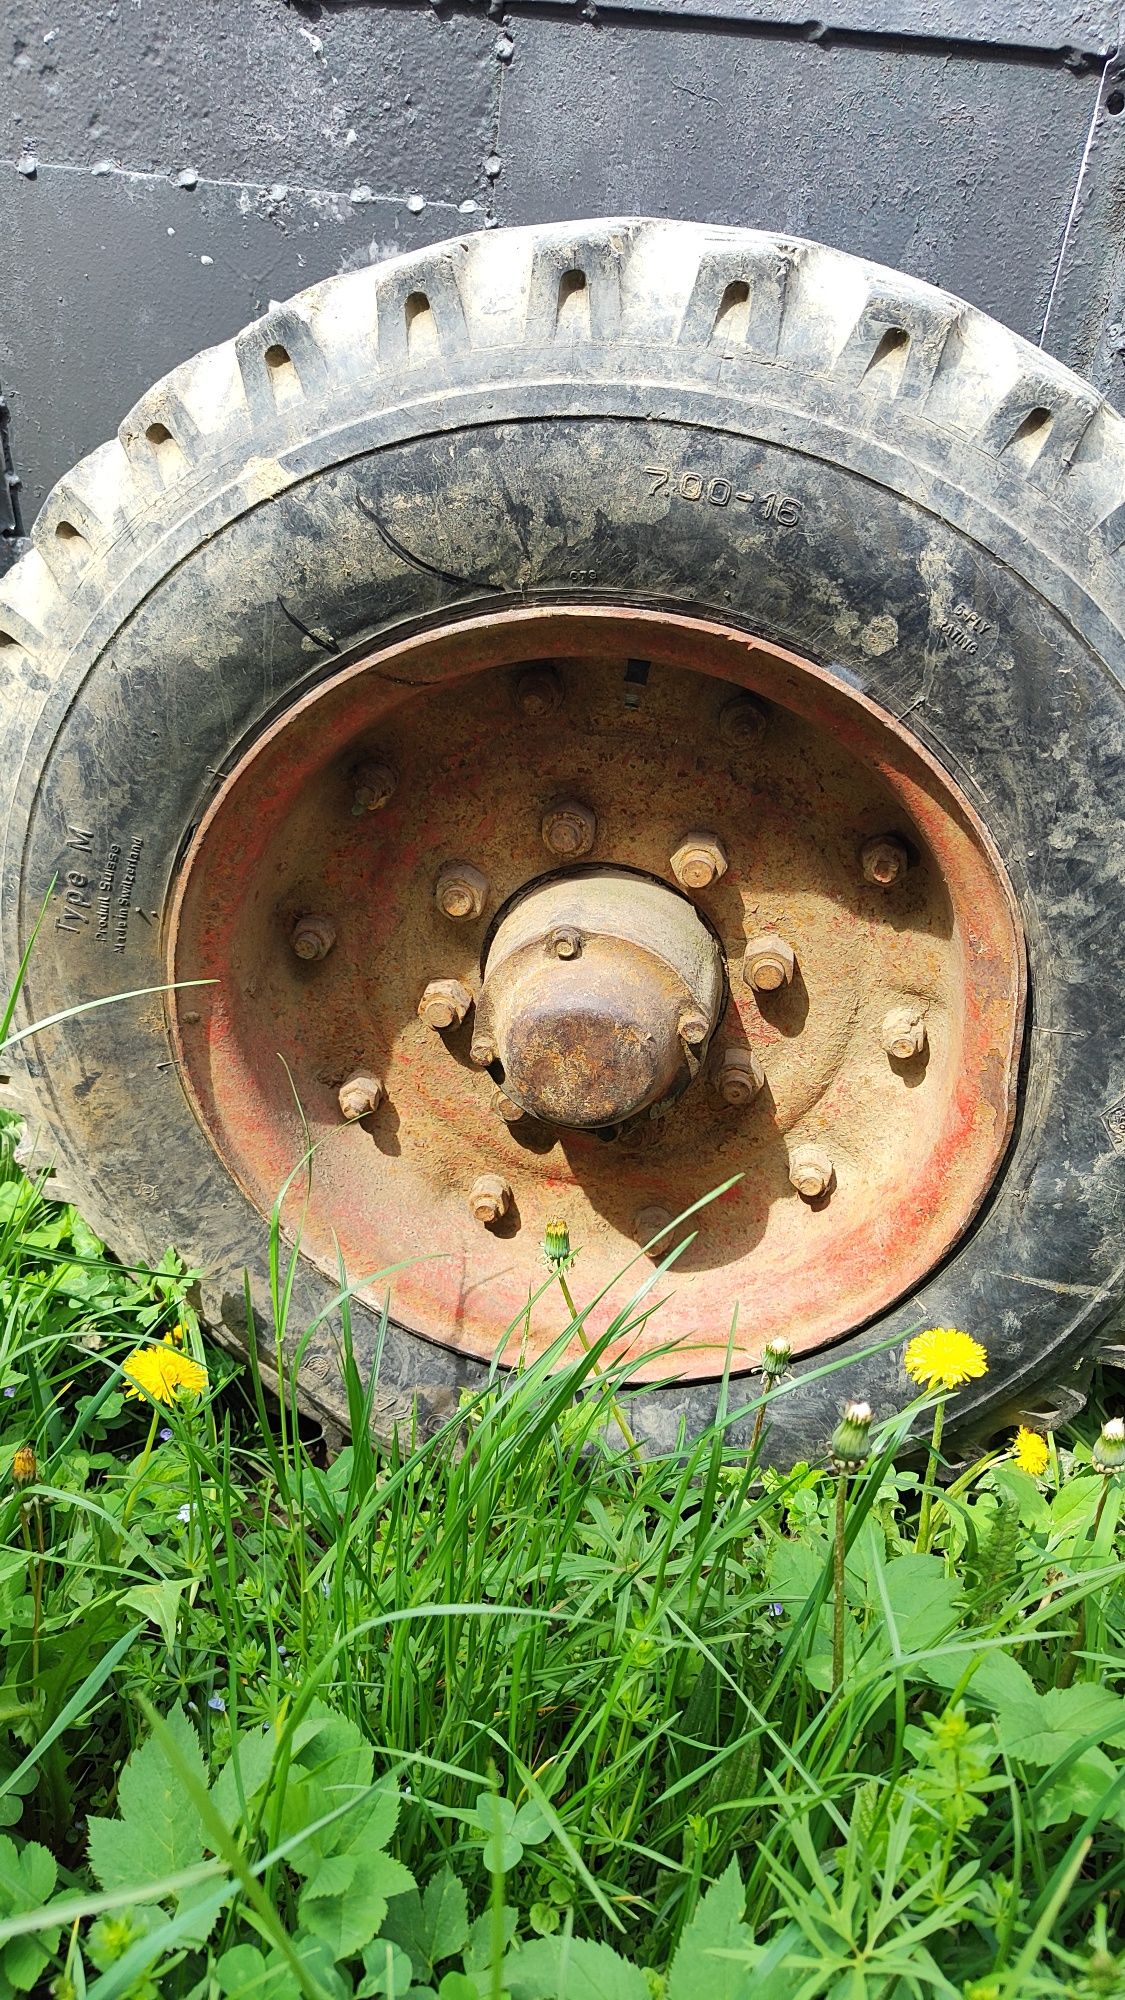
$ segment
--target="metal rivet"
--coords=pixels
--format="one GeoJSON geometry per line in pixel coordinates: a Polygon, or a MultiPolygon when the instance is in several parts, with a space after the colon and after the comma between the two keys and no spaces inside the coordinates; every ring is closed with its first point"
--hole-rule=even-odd
{"type": "Polygon", "coordinates": [[[653,1205],[641,1209],[633,1219],[631,1233],[635,1241],[643,1246],[648,1244],[672,1223],[673,1219],[672,1213],[664,1207],[653,1205]]]}
{"type": "Polygon", "coordinates": [[[508,1124],[518,1123],[527,1115],[523,1107],[511,1098],[498,1086],[492,1098],[492,1108],[508,1124]]]}
{"type": "Polygon", "coordinates": [[[418,1015],[432,1030],[443,1031],[462,1022],[473,1003],[472,993],[463,983],[455,979],[441,979],[428,982],[418,1003],[418,1015]]]}
{"type": "Polygon", "coordinates": [[[747,941],[743,970],[745,980],[754,989],[760,991],[774,991],[791,982],[796,964],[795,954],[792,947],[776,933],[768,932],[752,937],[747,941]]]}
{"type": "Polygon", "coordinates": [[[541,825],[541,836],[544,844],[552,853],[568,859],[574,859],[590,851],[593,847],[597,826],[596,815],[590,807],[577,800],[565,800],[551,807],[544,813],[541,825]]]}
{"type": "Polygon", "coordinates": [[[358,813],[373,812],[383,808],[394,793],[398,782],[397,774],[387,763],[371,761],[361,765],[352,773],[354,810],[358,813]]]}
{"type": "Polygon", "coordinates": [[[920,1054],[926,1046],[926,1028],[924,1016],[919,1009],[901,1005],[889,1011],[883,1021],[881,1031],[882,1046],[887,1055],[897,1060],[904,1061],[920,1054]]]}
{"type": "Polygon", "coordinates": [[[731,1046],[724,1050],[715,1071],[715,1086],[719,1095],[724,1102],[731,1105],[743,1105],[752,1101],[764,1085],[765,1075],[761,1064],[752,1049],[742,1046],[731,1046]]]}
{"type": "Polygon", "coordinates": [[[797,1146],[789,1156],[789,1181],[805,1200],[811,1201],[826,1193],[833,1180],[834,1172],[832,1160],[820,1146],[811,1143],[797,1146]]]}
{"type": "Polygon", "coordinates": [[[888,834],[876,836],[866,841],[860,849],[860,862],[864,879],[880,887],[890,887],[904,876],[909,866],[909,854],[903,841],[896,836],[888,834]]]}
{"type": "Polygon", "coordinates": [[[678,1024],[678,1033],[681,1041],[694,1046],[705,1041],[710,1031],[710,1021],[700,1012],[688,1009],[680,1017],[678,1024]]]}
{"type": "Polygon", "coordinates": [[[352,1121],[368,1116],[376,1110],[384,1095],[382,1081],[371,1073],[357,1072],[348,1078],[340,1087],[338,1094],[340,1110],[345,1118],[352,1121]]]}
{"type": "Polygon", "coordinates": [[[727,871],[728,859],[724,845],[716,834],[706,831],[695,831],[686,835],[670,857],[670,865],[673,873],[682,886],[696,890],[708,887],[727,871]]]}
{"type": "Polygon", "coordinates": [[[464,862],[455,862],[447,865],[440,871],[435,884],[435,898],[438,908],[448,917],[459,920],[479,917],[483,910],[488,892],[488,878],[474,865],[464,862]]]}
{"type": "Polygon", "coordinates": [[[330,920],[323,916],[308,913],[297,919],[290,932],[290,943],[295,954],[304,961],[320,960],[326,957],[336,943],[336,930],[330,920]]]}
{"type": "Polygon", "coordinates": [[[735,747],[746,748],[760,740],[766,728],[768,715],[764,704],[752,694],[736,694],[724,704],[718,715],[718,731],[723,740],[735,747]]]}
{"type": "Polygon", "coordinates": [[[562,682],[557,672],[552,666],[544,664],[526,668],[517,677],[515,688],[515,699],[520,712],[529,718],[539,718],[557,709],[561,704],[563,696],[562,682]]]}
{"type": "Polygon", "coordinates": [[[487,1226],[500,1221],[511,1207],[512,1191],[509,1183],[497,1174],[485,1173],[475,1180],[469,1193],[468,1204],[470,1211],[477,1221],[487,1226]]]}
{"type": "Polygon", "coordinates": [[[550,934],[546,943],[548,954],[564,960],[572,959],[580,955],[582,948],[582,934],[572,926],[558,926],[550,934]]]}

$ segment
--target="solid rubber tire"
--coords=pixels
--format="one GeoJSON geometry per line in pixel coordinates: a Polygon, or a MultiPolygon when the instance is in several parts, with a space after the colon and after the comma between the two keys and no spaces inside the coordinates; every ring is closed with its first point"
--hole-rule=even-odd
{"type": "MultiPolygon", "coordinates": [[[[27,555],[0,587],[0,719],[7,756],[0,932],[9,987],[49,886],[56,885],[20,1002],[24,1021],[165,978],[161,925],[185,846],[220,781],[269,720],[351,659],[431,624],[514,603],[581,598],[701,611],[808,656],[904,720],[962,787],[991,833],[1017,892],[1028,942],[1030,999],[1019,1120],[1003,1170],[970,1232],[914,1295],[831,1351],[848,1366],[828,1376],[815,1356],[772,1412],[771,1451],[783,1459],[822,1452],[844,1395],[866,1396],[880,1415],[907,1400],[902,1342],[922,1325],[965,1326],[987,1344],[990,1372],[961,1399],[961,1421],[982,1433],[1014,1418],[1070,1415],[1124,1281],[1121,1224],[1125,1116],[1125,880],[1120,833],[1125,802],[1125,425],[1084,382],[970,307],[918,282],[813,244],[693,224],[623,220],[479,234],[325,282],[167,376],[47,500],[27,555]],[[727,487],[779,495],[768,522],[718,499],[727,487]],[[97,884],[111,843],[118,847],[111,909],[98,911],[97,884]]],[[[64,1192],[125,1257],[154,1257],[170,1242],[200,1269],[207,1316],[235,1344],[244,1338],[243,1269],[265,1323],[267,1225],[227,1176],[184,1099],[159,995],[82,1014],[11,1052],[6,1100],[20,1109],[64,1192]]],[[[377,1421],[441,1422],[481,1366],[392,1325],[383,1354],[377,1421]]],[[[671,1385],[636,1400],[636,1429],[663,1445],[709,1420],[717,1389],[671,1385]]],[[[346,1422],[334,1331],[326,1322],[305,1353],[301,1394],[332,1425],[346,1422]]],[[[332,1296],[328,1280],[302,1263],[290,1326],[305,1327],[332,1296]]],[[[360,1362],[373,1352],[375,1316],[355,1307],[360,1362]]]]}

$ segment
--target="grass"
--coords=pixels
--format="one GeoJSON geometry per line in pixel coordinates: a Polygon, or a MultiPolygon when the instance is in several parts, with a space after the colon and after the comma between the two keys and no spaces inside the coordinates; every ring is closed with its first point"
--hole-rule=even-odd
{"type": "MultiPolygon", "coordinates": [[[[639,1459],[621,1444],[629,1383],[602,1373],[604,1340],[566,1369],[545,1361],[497,1379],[433,1439],[373,1445],[343,1307],[341,1349],[355,1442],[330,1463],[303,1436],[291,1394],[269,1398],[255,1372],[208,1347],[191,1309],[191,1277],[171,1254],[157,1271],[123,1271],[72,1210],[47,1204],[0,1153],[0,1825],[0,1996],[402,1996],[510,2000],[1019,2000],[1125,1994],[1120,1931],[1125,1872],[1125,1594],[1117,1550],[1122,1476],[1090,1465],[1099,1417],[1053,1443],[1046,1473],[1035,1480],[999,1450],[932,1495],[927,1552],[918,1550],[919,1474],[895,1460],[908,1417],[868,1439],[853,1472],[804,1465],[773,1474],[725,1442],[726,1419],[670,1454],[639,1459]],[[181,1327],[176,1347],[207,1366],[207,1388],[161,1404],[127,1396],[123,1362],[181,1327]],[[843,1526],[843,1592],[834,1551],[838,1505],[843,1526]],[[833,1674],[834,1609],[844,1674],[833,1674]]],[[[279,1242],[274,1326],[260,1331],[280,1351],[288,1292],[279,1242]]],[[[565,1278],[582,1307],[580,1256],[565,1278]]]]}

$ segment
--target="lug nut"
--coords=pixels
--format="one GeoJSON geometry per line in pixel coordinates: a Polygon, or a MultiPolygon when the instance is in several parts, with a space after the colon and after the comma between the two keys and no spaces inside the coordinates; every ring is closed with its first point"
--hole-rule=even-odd
{"type": "Polygon", "coordinates": [[[693,1046],[703,1043],[707,1039],[710,1029],[710,1022],[701,1012],[690,1010],[681,1015],[678,1025],[678,1033],[682,1042],[693,1046]]]}
{"type": "Polygon", "coordinates": [[[549,714],[561,705],[563,694],[562,682],[556,670],[549,665],[542,664],[526,668],[518,676],[515,687],[516,704],[522,714],[530,718],[538,718],[549,714]]]}
{"type": "Polygon", "coordinates": [[[560,959],[569,960],[580,955],[582,948],[582,935],[578,930],[570,926],[559,926],[552,931],[547,940],[547,953],[560,959]]]}
{"type": "Polygon", "coordinates": [[[715,1086],[721,1099],[729,1105],[741,1106],[752,1101],[764,1085],[765,1075],[761,1063],[751,1048],[740,1046],[731,1046],[724,1050],[715,1073],[715,1086]]]}
{"type": "Polygon", "coordinates": [[[455,862],[447,865],[440,871],[435,884],[435,900],[440,911],[452,919],[461,920],[479,917],[483,910],[488,892],[488,879],[478,868],[466,862],[455,862]]]}
{"type": "Polygon", "coordinates": [[[831,1159],[822,1148],[814,1144],[804,1144],[796,1147],[789,1157],[789,1180],[804,1200],[811,1201],[826,1193],[832,1182],[834,1171],[831,1159]]]}
{"type": "Polygon", "coordinates": [[[397,787],[397,773],[388,765],[382,762],[365,762],[353,772],[353,795],[354,809],[357,814],[377,811],[386,805],[397,787]]]}
{"type": "Polygon", "coordinates": [[[511,1098],[498,1086],[493,1096],[492,1108],[507,1124],[519,1123],[527,1115],[522,1107],[511,1098]]]}
{"type": "Polygon", "coordinates": [[[417,1010],[421,1019],[433,1030],[442,1031],[462,1022],[472,1004],[473,997],[469,989],[457,979],[438,979],[427,984],[419,1001],[417,1010]]]}
{"type": "Polygon", "coordinates": [[[670,1225],[673,1219],[671,1212],[666,1208],[654,1205],[643,1208],[634,1216],[631,1233],[637,1244],[646,1245],[656,1236],[670,1225]]]}
{"type": "Polygon", "coordinates": [[[541,825],[542,840],[550,852],[568,859],[574,859],[590,851],[593,847],[597,826],[596,815],[590,807],[576,800],[565,800],[550,808],[544,813],[541,825]]]}
{"type": "Polygon", "coordinates": [[[905,844],[896,835],[878,835],[866,841],[860,849],[860,861],[864,880],[881,887],[890,887],[907,873],[909,857],[905,844]]]}
{"type": "Polygon", "coordinates": [[[510,1184],[500,1176],[487,1172],[475,1180],[469,1193],[468,1204],[470,1211],[477,1221],[486,1226],[492,1225],[501,1220],[510,1208],[512,1196],[510,1184]]]}
{"type": "Polygon", "coordinates": [[[796,964],[795,954],[791,946],[777,934],[772,932],[760,934],[747,941],[743,970],[746,982],[757,991],[774,991],[791,982],[796,964]]]}
{"type": "Polygon", "coordinates": [[[332,949],[336,941],[336,929],[329,919],[321,915],[309,914],[297,919],[290,932],[290,943],[295,954],[302,960],[312,961],[324,959],[332,949]]]}
{"type": "Polygon", "coordinates": [[[898,1007],[889,1011],[882,1022],[881,1037],[882,1047],[889,1057],[904,1061],[920,1054],[926,1046],[926,1028],[924,1016],[919,1009],[908,1007],[898,1007]]]}
{"type": "Polygon", "coordinates": [[[369,1073],[358,1072],[346,1079],[339,1089],[338,1100],[341,1112],[346,1119],[353,1121],[366,1117],[376,1110],[383,1097],[383,1086],[381,1080],[369,1073]]]}
{"type": "Polygon", "coordinates": [[[497,1054],[495,1045],[487,1035],[474,1035],[470,1048],[470,1059],[476,1065],[482,1068],[487,1068],[496,1060],[497,1054]]]}
{"type": "Polygon", "coordinates": [[[763,736],[767,722],[767,712],[764,704],[751,694],[738,694],[729,699],[720,710],[718,717],[718,732],[724,741],[741,749],[748,748],[763,736]]]}
{"type": "Polygon", "coordinates": [[[708,887],[726,872],[728,865],[726,850],[718,836],[710,832],[698,831],[686,835],[669,859],[672,872],[683,887],[696,890],[708,887]]]}

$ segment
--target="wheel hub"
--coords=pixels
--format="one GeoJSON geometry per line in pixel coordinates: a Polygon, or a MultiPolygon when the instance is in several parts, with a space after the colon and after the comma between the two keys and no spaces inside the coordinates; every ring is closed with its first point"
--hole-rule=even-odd
{"type": "Polygon", "coordinates": [[[506,1096],[525,1112],[552,1125],[582,1130],[614,1127],[657,1103],[674,1099],[695,1074],[720,1013],[725,983],[720,944],[685,897],[638,874],[593,867],[581,874],[539,882],[517,898],[496,929],[487,950],[472,1049],[474,1060],[499,1067],[506,1096]]]}
{"type": "Polygon", "coordinates": [[[1014,1114],[1024,959],[1015,899],[987,835],[963,795],[916,739],[862,696],[803,659],[707,620],[596,605],[517,609],[427,632],[343,669],[262,734],[219,792],[185,857],[169,940],[169,977],[216,982],[174,1000],[172,1026],[186,1086],[212,1144],[265,1215],[312,1133],[311,1175],[282,1212],[307,1253],[335,1277],[341,1252],[353,1283],[419,1334],[477,1355],[536,1353],[565,1323],[552,1293],[525,1325],[526,1299],[546,1221],[567,1219],[596,1330],[635,1290],[637,1246],[725,1181],[734,1185],[698,1215],[663,1312],[620,1342],[646,1376],[705,1377],[755,1363],[771,1334],[807,1351],[862,1324],[921,1281],[969,1224],[1003,1156],[1014,1114]]]}

